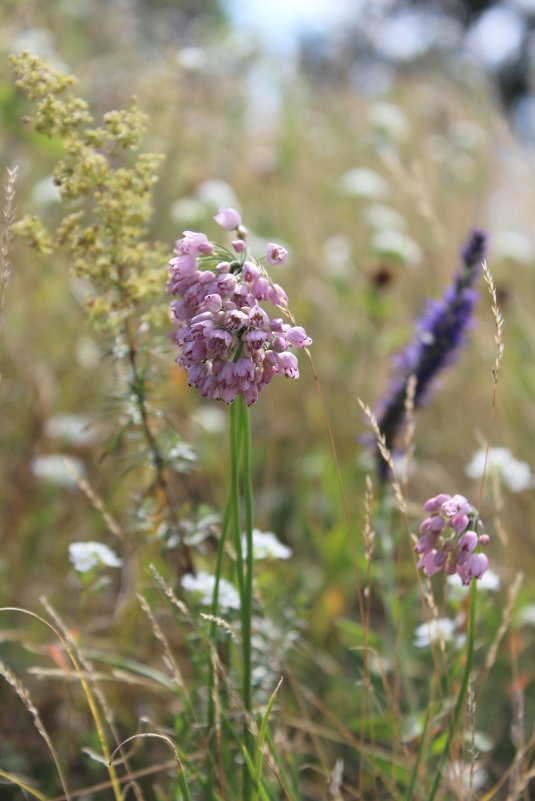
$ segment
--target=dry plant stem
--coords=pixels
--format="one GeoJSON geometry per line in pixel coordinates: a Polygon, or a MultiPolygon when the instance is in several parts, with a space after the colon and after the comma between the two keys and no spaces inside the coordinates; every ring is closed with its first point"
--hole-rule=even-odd
{"type": "MultiPolygon", "coordinates": [[[[88,705],[95,724],[97,734],[104,758],[108,761],[110,754],[102,720],[93,693],[85,677],[80,663],[74,650],[63,633],[44,618],[31,611],[16,607],[2,607],[0,612],[13,612],[25,614],[39,621],[52,631],[61,643],[70,659],[78,676],[88,705]]],[[[108,770],[110,778],[110,782],[116,801],[122,801],[122,795],[118,777],[114,767],[109,765],[108,770]]]]}
{"type": "MultiPolygon", "coordinates": [[[[361,701],[361,717],[363,722],[369,714],[372,721],[374,701],[369,669],[369,632],[371,620],[371,573],[374,539],[375,535],[372,526],[373,485],[370,477],[366,475],[364,537],[365,556],[367,565],[366,576],[366,584],[363,592],[365,607],[365,616],[363,621],[364,633],[363,664],[364,690],[361,701]]],[[[364,778],[361,763],[359,763],[359,794],[363,796],[364,778]]],[[[375,760],[372,760],[372,785],[375,786],[376,773],[375,760]]],[[[365,734],[364,725],[361,732],[360,748],[364,752],[365,734]]],[[[371,730],[371,738],[372,750],[375,744],[375,727],[372,722],[371,730]]]]}
{"type": "MultiPolygon", "coordinates": [[[[14,775],[0,769],[0,778],[5,780],[7,782],[15,785],[29,795],[41,801],[50,801],[47,796],[44,795],[34,788],[29,785],[22,779],[14,775]]],[[[66,799],[66,796],[62,796],[61,799],[66,799]]]]}
{"type": "MultiPolygon", "coordinates": [[[[95,697],[101,708],[112,735],[116,742],[120,742],[120,738],[115,723],[112,711],[99,684],[92,664],[83,651],[78,645],[65,624],[58,614],[48,602],[45,598],[40,598],[41,602],[44,607],[73,649],[81,665],[84,669],[84,678],[86,677],[93,690],[95,697]]],[[[137,784],[132,781],[130,786],[132,786],[137,801],[143,801],[143,796],[137,784]]],[[[130,767],[128,757],[125,756],[123,763],[127,776],[130,777],[130,767]]]]}
{"type": "Polygon", "coordinates": [[[165,474],[165,463],[150,424],[144,391],[144,383],[137,362],[137,348],[134,336],[131,329],[131,321],[127,320],[125,324],[125,333],[128,349],[129,362],[132,376],[131,387],[135,396],[138,410],[140,416],[142,429],[151,458],[155,473],[157,485],[161,490],[166,502],[169,518],[177,534],[180,544],[180,558],[182,574],[196,573],[189,549],[183,539],[179,534],[180,529],[179,522],[174,503],[165,474]]]}
{"type": "Polygon", "coordinates": [[[504,350],[503,337],[503,318],[497,303],[497,296],[495,287],[493,277],[486,263],[484,261],[482,265],[484,279],[487,284],[491,299],[493,316],[495,321],[495,332],[496,354],[495,361],[492,372],[493,378],[493,384],[491,410],[486,438],[486,443],[483,470],[480,485],[477,511],[479,512],[482,504],[484,485],[486,476],[490,444],[494,423],[496,409],[497,389],[500,368],[504,350]]]}
{"type": "MultiPolygon", "coordinates": [[[[176,760],[168,760],[168,761],[137,770],[128,776],[120,777],[119,782],[123,785],[133,780],[141,778],[163,771],[167,771],[176,764],[176,760]]],[[[76,790],[71,793],[71,798],[76,798],[84,796],[88,796],[110,788],[111,786],[110,782],[102,782],[94,785],[76,790]]],[[[51,799],[45,799],[45,801],[68,801],[63,794],[62,796],[57,796],[51,799]]]]}
{"type": "Polygon", "coordinates": [[[109,761],[110,766],[115,755],[123,746],[132,741],[145,738],[153,738],[161,740],[169,746],[174,755],[176,764],[178,765],[177,778],[182,795],[183,801],[191,801],[191,797],[184,773],[184,769],[177,750],[173,743],[167,736],[157,733],[148,732],[131,736],[118,745],[110,756],[109,761]]]}
{"type": "Polygon", "coordinates": [[[32,717],[34,722],[35,727],[47,746],[51,754],[58,773],[63,790],[67,800],[70,801],[71,797],[57,752],[39,713],[39,712],[32,699],[29,692],[16,676],[0,661],[0,674],[14,690],[32,717]]]}
{"type": "Polygon", "coordinates": [[[11,228],[15,220],[15,209],[14,205],[16,180],[18,171],[18,164],[11,168],[7,167],[7,182],[4,196],[5,200],[3,212],[3,227],[2,242],[0,250],[0,267],[1,271],[0,282],[0,334],[2,333],[5,295],[10,278],[11,272],[11,228]]]}

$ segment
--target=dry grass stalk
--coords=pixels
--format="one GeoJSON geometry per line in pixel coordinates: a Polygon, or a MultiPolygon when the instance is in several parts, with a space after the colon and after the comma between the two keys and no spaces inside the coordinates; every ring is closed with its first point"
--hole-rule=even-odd
{"type": "Polygon", "coordinates": [[[343,782],[344,763],[342,759],[337,759],[330,775],[329,778],[328,790],[329,796],[333,801],[344,801],[341,792],[343,782]]]}
{"type": "Polygon", "coordinates": [[[111,765],[117,752],[123,748],[127,744],[135,740],[150,738],[162,740],[164,742],[168,745],[173,754],[180,771],[183,772],[184,769],[177,750],[170,738],[160,733],[148,732],[140,733],[131,736],[122,741],[113,751],[109,758],[109,764],[111,765]]]}
{"type": "Polygon", "coordinates": [[[415,425],[415,418],[414,414],[415,406],[415,397],[417,385],[417,379],[415,375],[411,375],[408,379],[405,400],[405,419],[404,442],[405,464],[404,469],[405,473],[404,478],[405,492],[406,494],[412,460],[414,453],[415,425]]]}
{"type": "Polygon", "coordinates": [[[493,379],[493,384],[491,409],[486,440],[485,455],[482,475],[480,484],[478,504],[478,509],[481,509],[484,485],[487,470],[489,450],[496,409],[497,387],[500,368],[504,350],[503,335],[503,318],[497,302],[497,295],[494,280],[485,260],[482,264],[483,275],[488,287],[491,300],[492,311],[495,323],[495,333],[494,338],[496,346],[496,353],[495,360],[492,371],[493,379]]]}
{"type": "Polygon", "coordinates": [[[497,384],[499,372],[504,350],[503,335],[503,327],[504,321],[497,302],[497,295],[494,280],[486,261],[483,261],[482,267],[484,279],[487,284],[492,304],[492,311],[495,323],[495,341],[497,350],[493,370],[493,382],[497,384]]]}
{"type": "Polygon", "coordinates": [[[186,688],[184,680],[180,670],[174,658],[168,641],[157,621],[144,596],[137,594],[138,601],[149,620],[154,634],[162,645],[164,652],[164,663],[171,673],[174,681],[181,690],[186,694],[186,688]]]}
{"type": "Polygon", "coordinates": [[[516,749],[511,771],[510,784],[510,790],[508,798],[514,799],[518,799],[523,790],[526,785],[522,787],[521,770],[524,759],[525,737],[525,699],[523,689],[517,685],[513,687],[511,699],[512,707],[511,739],[516,749]]]}
{"type": "Polygon", "coordinates": [[[512,618],[512,612],[521,587],[524,576],[520,571],[516,575],[513,583],[509,589],[507,601],[499,628],[493,641],[488,651],[484,666],[484,673],[488,672],[494,664],[497,656],[498,650],[502,640],[506,633],[512,618]]]}
{"type": "Polygon", "coordinates": [[[109,532],[118,538],[128,551],[128,538],[112,515],[107,509],[104,502],[87,480],[81,475],[72,462],[72,460],[65,459],[64,464],[65,468],[73,477],[78,487],[88,499],[95,510],[100,513],[104,521],[109,532]]]}
{"type": "Polygon", "coordinates": [[[7,182],[4,197],[2,242],[0,248],[0,267],[1,271],[0,282],[0,334],[2,328],[4,313],[4,308],[5,294],[10,280],[11,272],[11,228],[15,220],[15,209],[14,202],[15,198],[16,182],[18,171],[18,164],[13,167],[7,167],[7,182]]]}
{"type": "Polygon", "coordinates": [[[467,697],[467,721],[470,738],[468,749],[468,753],[470,758],[469,771],[468,801],[473,795],[475,769],[477,763],[478,753],[475,744],[476,722],[476,701],[474,689],[474,675],[470,675],[467,697]]]}
{"type": "Polygon", "coordinates": [[[359,404],[369,422],[375,437],[378,448],[382,457],[390,469],[392,478],[392,484],[400,512],[405,516],[407,515],[407,506],[396,471],[392,455],[386,444],[386,440],[384,435],[380,430],[377,420],[371,408],[367,405],[359,398],[357,398],[359,404]]]}
{"type": "MultiPolygon", "coordinates": [[[[108,761],[110,753],[106,734],[98,708],[97,701],[104,713],[105,718],[116,741],[118,741],[117,733],[115,729],[112,713],[98,684],[95,679],[95,672],[92,665],[81,650],[66,625],[55,610],[43,596],[40,601],[56,626],[63,644],[66,649],[80,679],[83,691],[94,721],[97,734],[104,758],[108,761]],[[89,680],[85,678],[82,667],[89,676],[89,680]]],[[[108,769],[116,801],[122,801],[121,793],[117,774],[114,767],[110,765],[108,769]]],[[[129,767],[125,765],[127,772],[129,767]]]]}
{"type": "Polygon", "coordinates": [[[46,744],[51,754],[57,770],[66,799],[70,801],[71,797],[66,782],[57,752],[45,726],[28,690],[4,663],[0,660],[0,674],[14,690],[32,717],[36,729],[46,744]]]}
{"type": "Polygon", "coordinates": [[[160,573],[152,562],[149,566],[149,570],[152,576],[164,594],[172,604],[174,606],[184,615],[189,618],[190,614],[188,607],[180,600],[176,596],[172,588],[160,573]]]}
{"type": "Polygon", "coordinates": [[[200,617],[210,622],[214,623],[219,627],[223,629],[233,640],[238,641],[239,639],[239,635],[229,623],[222,618],[214,615],[200,612],[200,617]]]}

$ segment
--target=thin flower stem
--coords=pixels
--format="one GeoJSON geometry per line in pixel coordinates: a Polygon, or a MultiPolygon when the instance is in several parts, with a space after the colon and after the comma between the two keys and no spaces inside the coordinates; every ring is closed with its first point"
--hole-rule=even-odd
{"type": "MultiPolygon", "coordinates": [[[[241,395],[238,400],[238,410],[240,421],[240,426],[243,442],[243,469],[242,474],[245,508],[245,527],[247,550],[245,559],[244,590],[242,602],[243,606],[242,613],[243,684],[243,699],[246,712],[251,717],[253,709],[252,686],[251,633],[253,573],[253,499],[251,465],[251,432],[249,411],[241,395]]],[[[244,746],[251,759],[254,760],[254,743],[252,735],[249,729],[249,723],[247,720],[244,731],[244,746]]],[[[251,778],[248,768],[244,766],[243,796],[245,801],[249,801],[251,794],[251,778]]]]}
{"type": "MultiPolygon", "coordinates": [[[[216,722],[215,683],[215,670],[214,663],[209,652],[208,657],[208,721],[209,743],[208,778],[208,795],[209,801],[215,799],[214,787],[217,741],[215,727],[216,722]]],[[[218,615],[218,606],[219,590],[226,540],[229,528],[232,506],[232,496],[230,492],[226,503],[218,546],[215,574],[215,580],[212,598],[211,615],[214,619],[218,615]]],[[[213,648],[216,648],[217,632],[217,623],[213,619],[210,626],[210,638],[213,648]]]]}
{"type": "Polygon", "coordinates": [[[244,576],[243,557],[241,543],[240,500],[239,470],[240,452],[240,443],[238,411],[235,404],[231,404],[229,408],[230,422],[230,445],[231,467],[231,485],[230,489],[233,544],[235,549],[238,581],[238,586],[240,598],[240,606],[243,615],[244,587],[244,576]]]}
{"type": "Polygon", "coordinates": [[[475,621],[477,590],[476,580],[472,580],[470,590],[470,603],[468,637],[466,658],[466,662],[460,690],[449,727],[447,739],[437,767],[434,781],[429,795],[427,801],[433,801],[441,781],[444,764],[449,754],[453,738],[455,734],[468,689],[472,668],[474,651],[475,631],[475,621]]]}

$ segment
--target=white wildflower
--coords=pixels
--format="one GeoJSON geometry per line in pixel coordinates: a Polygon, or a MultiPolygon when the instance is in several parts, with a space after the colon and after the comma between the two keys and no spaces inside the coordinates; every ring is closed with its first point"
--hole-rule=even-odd
{"type": "Polygon", "coordinates": [[[61,195],[58,186],[55,184],[53,176],[48,176],[34,185],[31,192],[31,197],[34,203],[39,206],[46,206],[53,203],[61,203],[61,195]]]}
{"type": "Polygon", "coordinates": [[[87,572],[97,566],[118,567],[122,566],[122,561],[109,547],[102,543],[94,541],[89,541],[85,542],[77,542],[69,545],[69,557],[76,571],[83,573],[87,572]]]}
{"type": "Polygon", "coordinates": [[[405,219],[397,210],[385,205],[376,203],[371,205],[366,208],[363,215],[365,220],[370,227],[378,229],[386,228],[399,230],[405,228],[405,219]]]}
{"type": "Polygon", "coordinates": [[[488,778],[488,772],[477,762],[473,765],[459,761],[454,761],[446,764],[444,770],[444,774],[451,787],[458,793],[458,797],[467,797],[469,790],[480,790],[485,784],[488,778]],[[470,778],[473,774],[473,786],[470,788],[470,778]]]}
{"type": "Polygon", "coordinates": [[[393,140],[402,141],[406,139],[409,133],[409,124],[405,115],[398,106],[390,103],[380,101],[372,104],[369,109],[367,114],[368,120],[373,127],[385,133],[393,140]]]}
{"type": "Polygon", "coordinates": [[[89,429],[90,422],[89,419],[75,414],[58,414],[48,419],[45,424],[45,433],[50,438],[60,439],[75,445],[88,445],[94,438],[94,432],[89,429]]]}
{"type": "MultiPolygon", "coordinates": [[[[469,587],[462,584],[460,576],[454,574],[447,577],[448,591],[448,597],[450,601],[461,600],[469,594],[469,587]]],[[[478,592],[485,591],[495,592],[499,590],[501,586],[501,578],[491,569],[487,569],[483,575],[478,581],[478,592]]]]}
{"type": "Polygon", "coordinates": [[[336,278],[348,278],[351,274],[351,243],[347,236],[341,235],[334,235],[325,241],[323,247],[323,260],[328,273],[336,278]]]}
{"type": "MultiPolygon", "coordinates": [[[[215,576],[203,571],[199,571],[196,575],[188,574],[184,575],[181,581],[181,585],[186,591],[194,593],[198,598],[199,603],[205,606],[211,606],[213,593],[215,584],[215,576]]],[[[236,610],[240,608],[240,601],[238,593],[233,585],[221,577],[219,584],[219,592],[218,605],[220,609],[234,609],[236,610]]]]}
{"type": "Polygon", "coordinates": [[[191,415],[193,420],[208,434],[221,434],[225,432],[227,424],[227,416],[224,410],[206,403],[202,405],[191,415]]]}
{"type": "Polygon", "coordinates": [[[179,49],[176,56],[178,64],[184,69],[190,71],[200,71],[206,66],[207,60],[206,51],[198,46],[189,46],[179,49]]]}
{"type": "Polygon", "coordinates": [[[77,488],[77,481],[75,473],[83,477],[86,473],[85,467],[82,461],[75,457],[57,453],[53,453],[35,457],[32,461],[31,466],[32,471],[35,476],[43,480],[66,488],[73,489],[77,488]]]}
{"type": "Polygon", "coordinates": [[[222,207],[228,207],[240,210],[240,203],[233,188],[226,182],[222,180],[212,179],[203,182],[196,187],[195,194],[198,199],[202,202],[209,211],[216,211],[222,207]]]}
{"type": "Polygon", "coordinates": [[[365,168],[355,168],[348,171],[341,177],[340,182],[341,187],[345,193],[351,196],[374,198],[381,198],[388,194],[388,184],[382,176],[372,170],[365,168]]]}
{"type": "Polygon", "coordinates": [[[427,647],[432,643],[440,639],[446,641],[453,640],[456,625],[455,621],[448,618],[434,618],[421,624],[416,628],[414,638],[414,645],[419,648],[427,647]]]}
{"type": "MultiPolygon", "coordinates": [[[[499,447],[489,448],[487,466],[488,473],[495,472],[504,486],[513,492],[519,492],[534,486],[534,480],[528,463],[517,460],[507,448],[499,447]]],[[[477,479],[482,477],[485,464],[485,450],[481,449],[474,454],[472,460],[466,467],[466,473],[470,478],[477,479]]]]}
{"type": "Polygon", "coordinates": [[[493,256],[499,258],[508,259],[516,262],[520,264],[528,264],[532,262],[534,258],[534,253],[532,245],[527,237],[516,231],[509,229],[503,229],[497,231],[492,238],[493,256]]]}
{"type": "MultiPolygon", "coordinates": [[[[271,559],[289,559],[292,554],[292,550],[288,547],[280,542],[276,535],[272,532],[263,532],[255,528],[252,533],[253,543],[253,557],[258,560],[271,559]]],[[[243,535],[242,540],[243,548],[246,552],[247,546],[245,535],[243,535]]]]}
{"type": "Polygon", "coordinates": [[[415,265],[419,264],[422,260],[422,253],[420,248],[414,240],[400,231],[392,229],[383,229],[374,233],[372,241],[373,246],[381,255],[395,257],[408,264],[415,265]]]}

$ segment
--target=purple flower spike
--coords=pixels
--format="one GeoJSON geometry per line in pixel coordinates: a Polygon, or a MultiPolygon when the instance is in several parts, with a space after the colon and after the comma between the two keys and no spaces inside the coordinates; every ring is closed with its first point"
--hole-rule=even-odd
{"type": "Polygon", "coordinates": [[[237,210],[227,207],[222,207],[214,217],[214,220],[223,228],[228,231],[236,230],[241,224],[241,216],[237,210]]]}
{"type": "MultiPolygon", "coordinates": [[[[380,429],[385,438],[387,447],[392,451],[405,423],[405,404],[410,376],[415,376],[416,384],[414,399],[415,409],[423,405],[439,373],[453,362],[466,338],[466,332],[472,323],[477,294],[474,290],[486,252],[486,234],[479,230],[473,230],[461,253],[462,267],[439,301],[430,302],[416,325],[415,336],[395,361],[395,368],[390,389],[379,405],[376,415],[380,429]]],[[[377,448],[376,458],[380,479],[386,480],[389,468],[377,448]]]]}
{"type": "Polygon", "coordinates": [[[267,258],[270,265],[277,265],[284,264],[287,258],[288,252],[283,246],[273,243],[269,243],[267,247],[267,258]]]}

